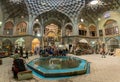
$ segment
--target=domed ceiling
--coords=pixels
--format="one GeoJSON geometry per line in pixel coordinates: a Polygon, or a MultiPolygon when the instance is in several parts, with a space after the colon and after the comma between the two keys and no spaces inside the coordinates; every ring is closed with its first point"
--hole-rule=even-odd
{"type": "Polygon", "coordinates": [[[0,0],[0,4],[2,8],[2,11],[4,15],[7,18],[5,19],[11,18],[24,16],[24,17],[28,16],[27,17],[30,15],[38,17],[36,16],[40,16],[39,15],[49,11],[56,11],[64,14],[70,18],[73,17],[78,17],[79,19],[84,18],[82,19],[86,20],[91,23],[94,23],[98,18],[102,14],[106,11],[112,10],[116,10],[120,8],[120,0],[0,0]],[[95,1],[99,2],[96,4],[92,4],[91,6],[91,1],[95,1]]]}

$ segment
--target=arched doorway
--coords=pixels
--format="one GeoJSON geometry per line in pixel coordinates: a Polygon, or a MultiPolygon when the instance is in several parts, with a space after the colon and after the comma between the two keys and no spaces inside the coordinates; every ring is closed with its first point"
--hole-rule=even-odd
{"type": "Polygon", "coordinates": [[[3,34],[6,35],[13,35],[13,30],[14,24],[10,21],[9,21],[5,23],[4,30],[3,34]]]}
{"type": "Polygon", "coordinates": [[[40,36],[41,32],[40,34],[40,25],[37,23],[36,22],[33,26],[33,35],[38,36],[40,36]]]}
{"type": "Polygon", "coordinates": [[[12,42],[8,39],[4,40],[2,43],[2,47],[3,51],[7,52],[7,55],[10,55],[12,52],[13,46],[12,42]]]}
{"type": "Polygon", "coordinates": [[[96,26],[94,25],[90,25],[89,30],[90,36],[92,37],[96,36],[96,26]]]}
{"type": "Polygon", "coordinates": [[[119,34],[119,28],[117,23],[118,22],[112,19],[110,19],[106,21],[104,25],[105,30],[105,34],[106,36],[109,35],[114,35],[119,34]]]}
{"type": "Polygon", "coordinates": [[[39,54],[40,42],[38,38],[36,38],[32,40],[32,53],[37,54],[39,54]]]}
{"type": "Polygon", "coordinates": [[[79,35],[86,36],[87,32],[86,26],[84,24],[80,24],[79,27],[79,35]]]}
{"type": "Polygon", "coordinates": [[[112,53],[116,48],[119,48],[119,40],[115,39],[116,38],[111,38],[107,43],[108,51],[109,49],[112,53]]]}
{"type": "Polygon", "coordinates": [[[25,40],[22,38],[20,38],[16,40],[15,43],[15,48],[20,48],[20,47],[24,48],[25,46],[25,40]]]}
{"type": "Polygon", "coordinates": [[[70,36],[72,33],[72,26],[71,25],[67,25],[65,28],[65,34],[66,36],[70,36]]]}
{"type": "Polygon", "coordinates": [[[26,34],[27,27],[27,23],[23,21],[24,22],[21,22],[17,25],[16,32],[17,35],[22,35],[26,34]]]}
{"type": "Polygon", "coordinates": [[[60,31],[59,27],[55,24],[51,23],[51,24],[46,26],[45,29],[45,34],[44,38],[46,43],[45,42],[45,46],[51,46],[56,44],[57,42],[57,45],[59,41],[60,42],[61,31],[60,31]]]}

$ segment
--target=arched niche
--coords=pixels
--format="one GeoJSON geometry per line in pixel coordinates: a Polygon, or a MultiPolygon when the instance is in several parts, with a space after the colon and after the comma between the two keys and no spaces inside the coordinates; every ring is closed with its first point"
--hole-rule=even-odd
{"type": "Polygon", "coordinates": [[[85,24],[79,24],[79,28],[78,26],[79,30],[79,35],[86,36],[87,32],[87,30],[85,24]]]}
{"type": "Polygon", "coordinates": [[[104,25],[105,31],[105,35],[112,35],[119,34],[119,30],[118,25],[116,20],[110,19],[106,21],[104,25]]]}
{"type": "Polygon", "coordinates": [[[109,51],[110,50],[112,52],[117,48],[119,48],[119,40],[115,38],[111,38],[111,39],[107,41],[107,46],[109,51]]]}
{"type": "Polygon", "coordinates": [[[93,37],[97,35],[96,25],[95,27],[95,25],[91,25],[89,26],[89,30],[90,36],[92,36],[93,37]]]}
{"type": "Polygon", "coordinates": [[[3,41],[2,42],[2,47],[3,51],[6,51],[8,56],[9,55],[10,55],[12,51],[13,47],[13,45],[11,41],[12,40],[6,39],[3,41]]]}
{"type": "Polygon", "coordinates": [[[65,35],[68,36],[72,35],[72,31],[73,29],[72,25],[69,24],[65,26],[65,35]]]}
{"type": "Polygon", "coordinates": [[[45,35],[44,39],[47,43],[45,44],[47,45],[51,46],[49,45],[54,45],[56,41],[57,42],[60,41],[61,32],[58,26],[59,25],[57,25],[53,23],[50,24],[45,27],[45,35]]]}
{"type": "Polygon", "coordinates": [[[20,47],[24,48],[25,46],[25,40],[22,38],[20,38],[16,40],[15,43],[15,48],[20,48],[20,47]]]}
{"type": "Polygon", "coordinates": [[[7,21],[9,22],[6,22],[4,26],[4,30],[3,34],[6,35],[13,35],[13,29],[14,25],[11,21],[7,21]]]}
{"type": "Polygon", "coordinates": [[[25,21],[21,21],[23,22],[18,23],[16,29],[16,34],[18,35],[22,35],[26,34],[27,30],[27,23],[25,21]]]}
{"type": "Polygon", "coordinates": [[[35,23],[33,26],[33,35],[38,36],[42,35],[41,34],[40,29],[40,24],[39,23],[35,23]]]}
{"type": "Polygon", "coordinates": [[[38,54],[39,54],[40,42],[38,38],[34,38],[32,41],[32,53],[36,54],[37,53],[38,54]],[[36,53],[35,53],[35,52],[36,52],[36,53]]]}

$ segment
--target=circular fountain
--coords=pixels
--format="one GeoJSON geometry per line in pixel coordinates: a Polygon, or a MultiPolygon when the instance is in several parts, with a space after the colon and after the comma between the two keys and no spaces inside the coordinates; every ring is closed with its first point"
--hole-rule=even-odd
{"type": "Polygon", "coordinates": [[[86,60],[74,57],[70,57],[64,56],[65,57],[61,56],[63,57],[49,57],[37,58],[31,61],[27,64],[27,66],[36,72],[40,74],[45,77],[56,77],[67,76],[71,76],[75,75],[84,74],[87,72],[88,66],[88,62],[86,60]]]}

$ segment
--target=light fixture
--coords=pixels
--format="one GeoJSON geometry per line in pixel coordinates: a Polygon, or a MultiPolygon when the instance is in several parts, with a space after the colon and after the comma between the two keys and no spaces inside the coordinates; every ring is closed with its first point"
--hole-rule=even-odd
{"type": "Polygon", "coordinates": [[[84,21],[81,17],[81,22],[85,22],[84,21]]]}
{"type": "Polygon", "coordinates": [[[102,19],[98,18],[98,22],[99,21],[102,19]]]}
{"type": "Polygon", "coordinates": [[[0,25],[1,27],[2,23],[0,20],[0,25]]]}
{"type": "Polygon", "coordinates": [[[34,21],[38,22],[40,20],[37,19],[34,21]]]}
{"type": "Polygon", "coordinates": [[[42,36],[40,35],[42,34],[37,34],[38,37],[42,36]]]}
{"type": "Polygon", "coordinates": [[[7,31],[7,34],[9,34],[9,31],[7,31]]]}
{"type": "Polygon", "coordinates": [[[93,46],[95,43],[95,41],[92,41],[93,46]]]}

